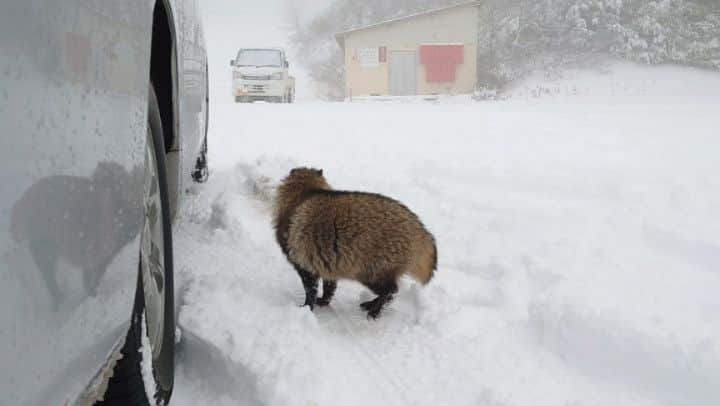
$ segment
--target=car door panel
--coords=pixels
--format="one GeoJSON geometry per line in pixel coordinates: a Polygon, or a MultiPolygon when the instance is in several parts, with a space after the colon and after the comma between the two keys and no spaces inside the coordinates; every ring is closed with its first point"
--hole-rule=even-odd
{"type": "Polygon", "coordinates": [[[129,317],[136,279],[139,226],[142,214],[140,203],[146,131],[147,92],[152,15],[151,0],[70,0],[66,1],[34,0],[3,5],[0,20],[0,129],[3,144],[0,153],[3,169],[0,174],[0,294],[5,304],[0,310],[0,392],[7,404],[35,404],[48,397],[45,391],[61,378],[73,383],[54,399],[70,399],[94,374],[112,349],[112,340],[107,339],[108,332],[121,331],[129,317]],[[78,363],[79,358],[96,362],[78,363]]]}

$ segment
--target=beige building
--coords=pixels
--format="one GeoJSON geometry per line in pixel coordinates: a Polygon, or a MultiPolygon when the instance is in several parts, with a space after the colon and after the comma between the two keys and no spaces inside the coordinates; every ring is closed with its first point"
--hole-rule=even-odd
{"type": "Polygon", "coordinates": [[[356,29],[338,34],[336,38],[344,50],[346,74],[346,96],[350,98],[361,96],[390,95],[394,96],[471,93],[476,85],[478,37],[481,10],[477,1],[473,1],[409,16],[356,29]]]}

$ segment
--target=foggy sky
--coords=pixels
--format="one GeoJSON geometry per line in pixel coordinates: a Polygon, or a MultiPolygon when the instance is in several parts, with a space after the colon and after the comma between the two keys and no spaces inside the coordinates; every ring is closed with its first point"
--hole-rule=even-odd
{"type": "MultiPolygon", "coordinates": [[[[294,8],[298,17],[306,21],[331,4],[333,0],[204,0],[200,2],[202,11],[210,66],[211,96],[214,102],[226,102],[230,101],[231,83],[231,70],[228,63],[241,47],[283,46],[287,48],[289,44],[288,38],[290,30],[290,8],[294,8]]],[[[297,88],[297,96],[301,99],[308,96],[309,84],[304,79],[305,73],[291,60],[292,72],[298,79],[297,88]]]]}

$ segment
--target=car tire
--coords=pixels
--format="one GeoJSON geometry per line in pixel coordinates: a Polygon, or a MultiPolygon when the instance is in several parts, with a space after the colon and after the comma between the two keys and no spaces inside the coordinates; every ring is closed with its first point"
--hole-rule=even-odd
{"type": "Polygon", "coordinates": [[[172,236],[169,199],[161,116],[154,90],[151,85],[148,98],[148,133],[146,166],[153,167],[146,170],[146,182],[150,181],[150,192],[147,185],[143,194],[144,218],[141,234],[141,248],[135,297],[130,324],[124,345],[121,351],[122,357],[115,366],[103,400],[95,404],[100,406],[129,405],[167,405],[172,394],[174,378],[175,325],[172,236]],[[153,255],[143,251],[147,238],[150,238],[149,247],[157,248],[154,238],[162,238],[162,249],[150,249],[157,256],[151,260],[159,261],[162,254],[162,269],[146,265],[153,255]],[[161,309],[146,306],[147,298],[163,304],[161,309]],[[144,356],[151,356],[151,377],[147,376],[149,372],[144,356]],[[147,208],[150,201],[160,204],[155,210],[147,208]],[[153,340],[149,339],[150,331],[157,332],[153,340]],[[147,286],[160,287],[158,292],[147,286]],[[150,313],[157,309],[157,317],[150,313]],[[148,342],[150,348],[143,348],[148,342]],[[158,220],[162,222],[155,228],[158,220]],[[150,319],[157,320],[154,325],[150,319]],[[149,159],[152,154],[155,159],[149,159]],[[157,191],[152,185],[157,185],[157,191]]]}

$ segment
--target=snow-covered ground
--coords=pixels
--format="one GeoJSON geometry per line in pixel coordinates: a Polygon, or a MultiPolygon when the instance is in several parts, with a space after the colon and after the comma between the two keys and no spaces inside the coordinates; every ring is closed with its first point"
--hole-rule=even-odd
{"type": "MultiPolygon", "coordinates": [[[[175,404],[360,405],[720,405],[720,273],[720,75],[679,68],[645,68],[616,64],[599,73],[577,73],[555,81],[539,80],[542,87],[566,89],[541,98],[519,90],[510,101],[490,103],[395,102],[214,105],[210,137],[212,175],[208,184],[194,188],[179,216],[176,262],[186,284],[179,318],[183,330],[175,404]],[[273,185],[295,165],[320,166],[334,188],[378,192],[397,198],[416,211],[438,240],[439,268],[435,278],[425,289],[406,279],[389,310],[378,321],[368,321],[357,305],[371,294],[353,282],[341,283],[331,307],[311,311],[297,306],[304,300],[302,285],[274,242],[268,207],[273,185]]],[[[538,88],[532,80],[517,86],[521,89],[538,88]]]]}

